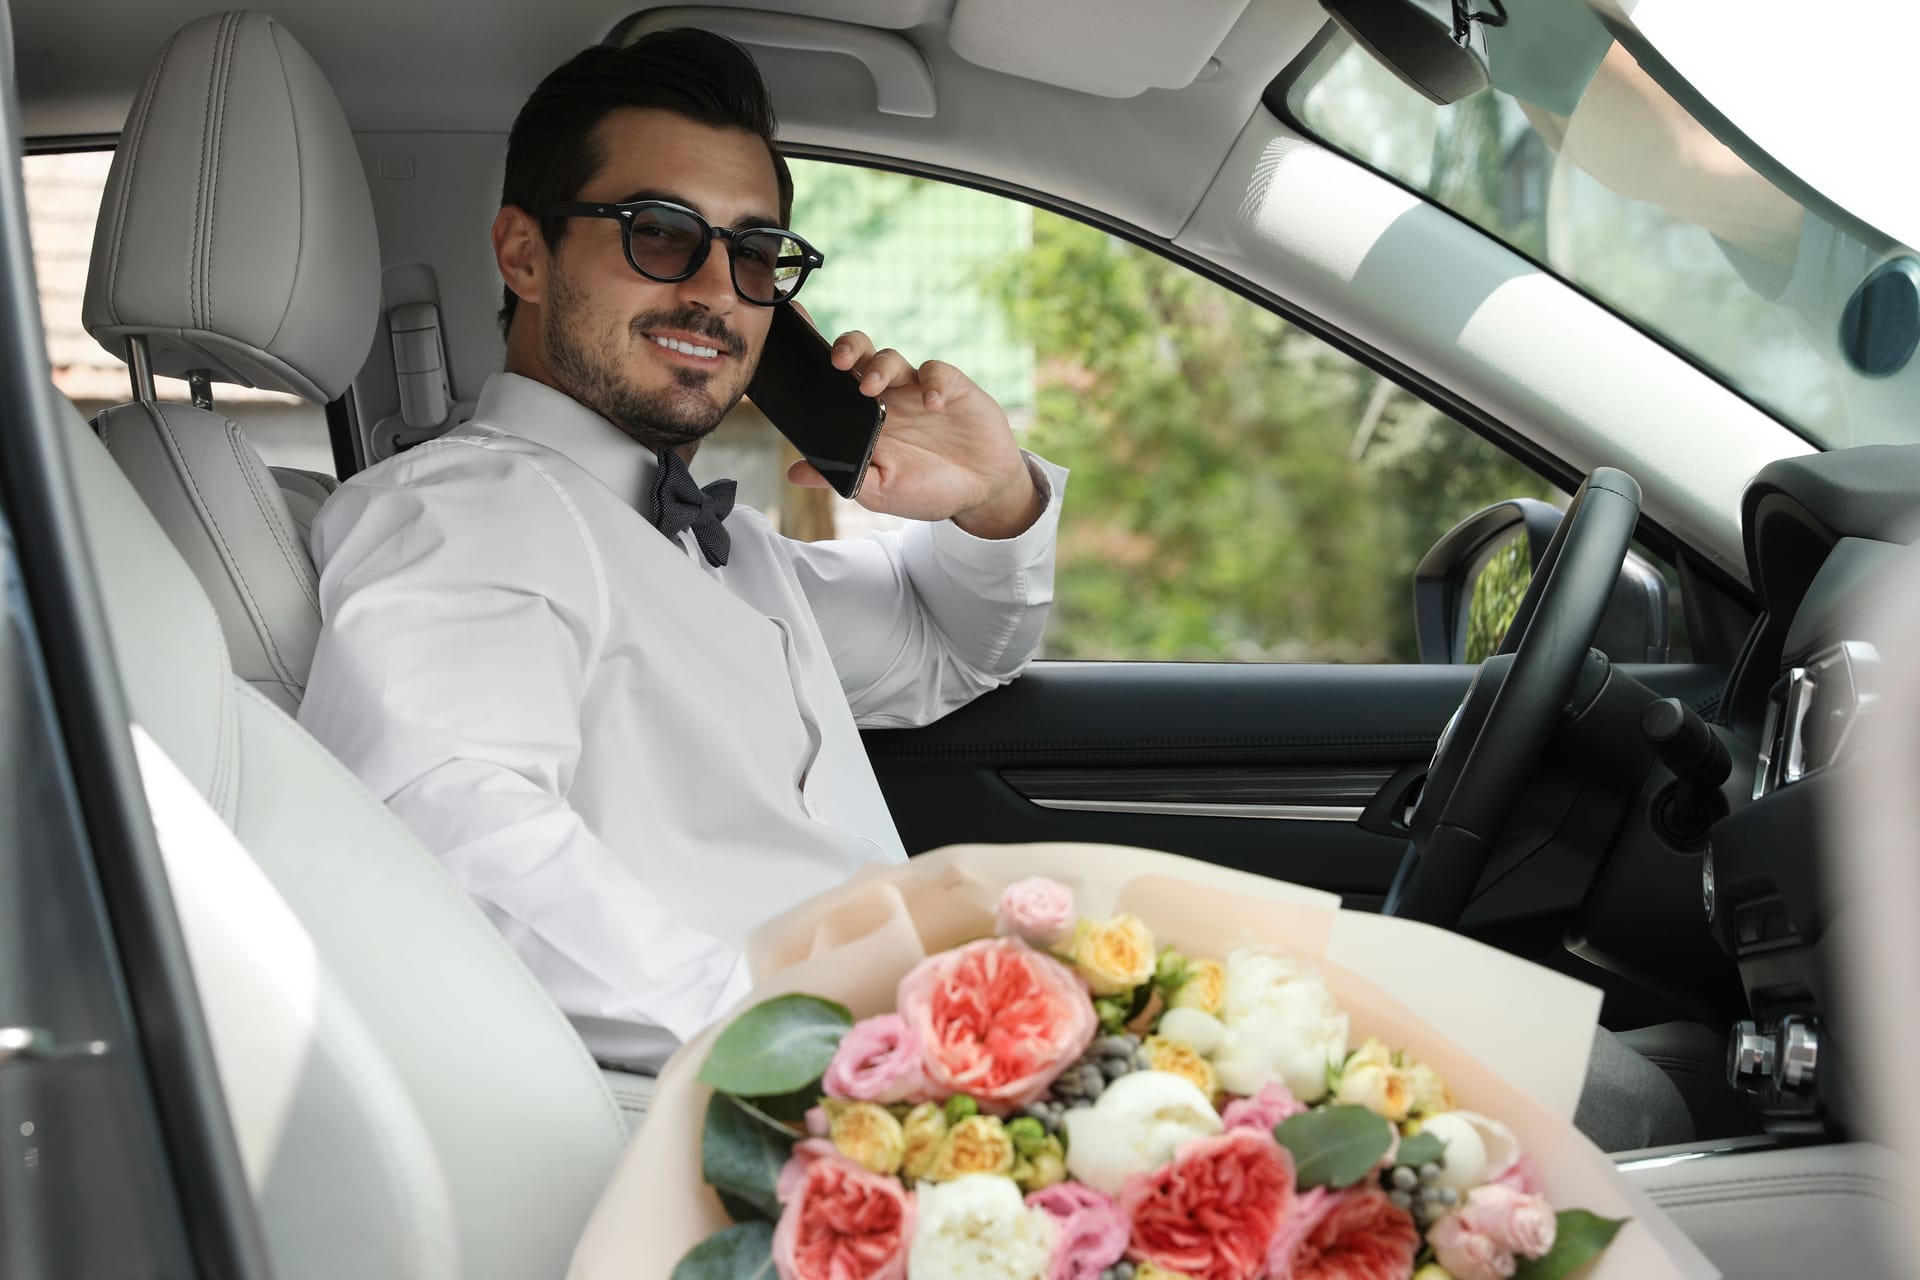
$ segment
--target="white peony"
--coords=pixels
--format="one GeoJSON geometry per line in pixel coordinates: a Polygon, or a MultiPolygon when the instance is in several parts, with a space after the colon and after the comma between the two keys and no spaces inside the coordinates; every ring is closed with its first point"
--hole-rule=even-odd
{"type": "Polygon", "coordinates": [[[968,1174],[944,1183],[922,1183],[915,1191],[916,1226],[908,1257],[908,1280],[1045,1280],[1057,1234],[1057,1224],[1045,1210],[1028,1208],[1012,1179],[992,1174],[968,1174]]]}
{"type": "Polygon", "coordinates": [[[1421,1122],[1420,1132],[1432,1135],[1446,1143],[1437,1185],[1465,1192],[1508,1173],[1522,1153],[1517,1138],[1505,1124],[1474,1112],[1457,1110],[1429,1116],[1421,1122]]]}
{"type": "Polygon", "coordinates": [[[1222,1016],[1224,1032],[1212,1060],[1222,1090],[1249,1096],[1277,1078],[1300,1102],[1311,1103],[1325,1096],[1327,1067],[1343,1062],[1347,1052],[1348,1020],[1310,963],[1245,948],[1228,955],[1222,1016]]]}
{"type": "Polygon", "coordinates": [[[1116,1197],[1127,1178],[1164,1164],[1189,1139],[1220,1133],[1224,1125],[1205,1094],[1188,1079],[1168,1072],[1134,1071],[1108,1084],[1093,1106],[1066,1111],[1063,1123],[1067,1141],[1066,1167],[1072,1178],[1116,1197]]]}
{"type": "Polygon", "coordinates": [[[1197,1008],[1176,1007],[1167,1011],[1160,1020],[1156,1034],[1166,1039],[1187,1045],[1203,1057],[1210,1056],[1217,1048],[1224,1033],[1224,1025],[1218,1018],[1197,1008]]]}

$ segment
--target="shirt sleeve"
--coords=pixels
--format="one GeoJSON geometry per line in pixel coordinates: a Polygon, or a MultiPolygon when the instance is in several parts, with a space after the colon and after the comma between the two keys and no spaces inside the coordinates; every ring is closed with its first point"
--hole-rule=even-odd
{"type": "Polygon", "coordinates": [[[605,627],[606,593],[600,567],[565,498],[536,461],[471,442],[449,441],[419,446],[401,462],[349,480],[325,505],[311,534],[320,577],[323,626],[299,720],[407,824],[486,912],[570,1016],[653,1023],[684,1040],[697,1032],[745,988],[743,964],[734,949],[681,923],[593,833],[567,800],[581,752],[580,705],[605,627]]]}
{"type": "Polygon", "coordinates": [[[1028,466],[1047,497],[1045,510],[1029,529],[1011,539],[989,540],[970,535],[950,521],[911,524],[902,530],[861,539],[785,543],[857,722],[864,727],[907,727],[927,724],[1017,676],[1038,649],[1053,593],[1056,534],[1068,472],[1028,453],[1028,466]]]}

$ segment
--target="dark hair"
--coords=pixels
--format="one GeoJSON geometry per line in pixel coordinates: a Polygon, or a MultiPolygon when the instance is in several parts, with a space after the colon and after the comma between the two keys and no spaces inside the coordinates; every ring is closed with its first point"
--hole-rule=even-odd
{"type": "MultiPolygon", "coordinates": [[[[793,193],[791,174],[774,141],[776,122],[767,88],[750,56],[735,42],[700,29],[682,28],[652,33],[625,47],[595,46],[585,49],[544,78],[520,110],[510,132],[501,199],[502,207],[515,206],[540,218],[541,233],[548,247],[557,247],[565,233],[567,220],[539,217],[551,205],[574,199],[605,162],[595,130],[609,113],[622,108],[664,109],[710,127],[744,129],[766,141],[777,177],[782,223],[790,218],[793,193]]],[[[503,333],[509,327],[519,299],[507,287],[500,316],[503,333]]]]}

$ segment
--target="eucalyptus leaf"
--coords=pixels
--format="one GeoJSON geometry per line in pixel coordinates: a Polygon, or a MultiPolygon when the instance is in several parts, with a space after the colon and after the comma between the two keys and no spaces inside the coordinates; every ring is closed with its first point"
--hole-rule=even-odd
{"type": "Polygon", "coordinates": [[[1392,1126],[1383,1118],[1362,1106],[1337,1105],[1292,1116],[1274,1129],[1276,1139],[1291,1152],[1295,1160],[1297,1185],[1303,1189],[1321,1187],[1336,1190],[1354,1185],[1370,1173],[1393,1144],[1392,1126]]]}
{"type": "Polygon", "coordinates": [[[700,1071],[700,1079],[719,1091],[746,1097],[792,1094],[822,1075],[841,1039],[852,1024],[851,1014],[844,1006],[809,995],[791,994],[770,999],[742,1013],[718,1036],[700,1071]]]}
{"type": "Polygon", "coordinates": [[[1519,1259],[1513,1280],[1561,1280],[1598,1256],[1613,1240],[1627,1219],[1606,1219],[1584,1210],[1574,1209],[1557,1213],[1557,1231],[1554,1247],[1539,1259],[1519,1259]]]}
{"type": "Polygon", "coordinates": [[[705,1181],[717,1190],[752,1206],[759,1214],[769,1219],[778,1218],[780,1210],[775,1192],[779,1173],[791,1153],[792,1139],[781,1137],[745,1112],[735,1100],[724,1094],[714,1093],[708,1105],[702,1134],[702,1174],[705,1181]]]}
{"type": "Polygon", "coordinates": [[[737,1224],[722,1230],[696,1246],[679,1260],[669,1280],[768,1280],[775,1275],[772,1257],[773,1224],[763,1221],[737,1224]]]}
{"type": "Polygon", "coordinates": [[[1422,1132],[1402,1140],[1394,1158],[1395,1166],[1416,1166],[1441,1160],[1446,1145],[1445,1141],[1433,1134],[1422,1132]]]}

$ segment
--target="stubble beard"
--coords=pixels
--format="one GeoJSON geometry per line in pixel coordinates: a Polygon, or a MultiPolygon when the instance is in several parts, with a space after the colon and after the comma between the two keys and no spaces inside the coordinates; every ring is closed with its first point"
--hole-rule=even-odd
{"type": "Polygon", "coordinates": [[[722,398],[714,393],[718,375],[691,368],[670,368],[671,385],[652,389],[637,385],[623,367],[631,360],[630,343],[647,341],[645,330],[672,329],[698,334],[738,360],[745,355],[745,343],[717,317],[695,308],[648,312],[594,336],[595,319],[590,313],[583,293],[563,272],[552,273],[541,338],[546,364],[566,394],[614,424],[650,451],[691,449],[715,430],[745,391],[745,377],[722,398]]]}

